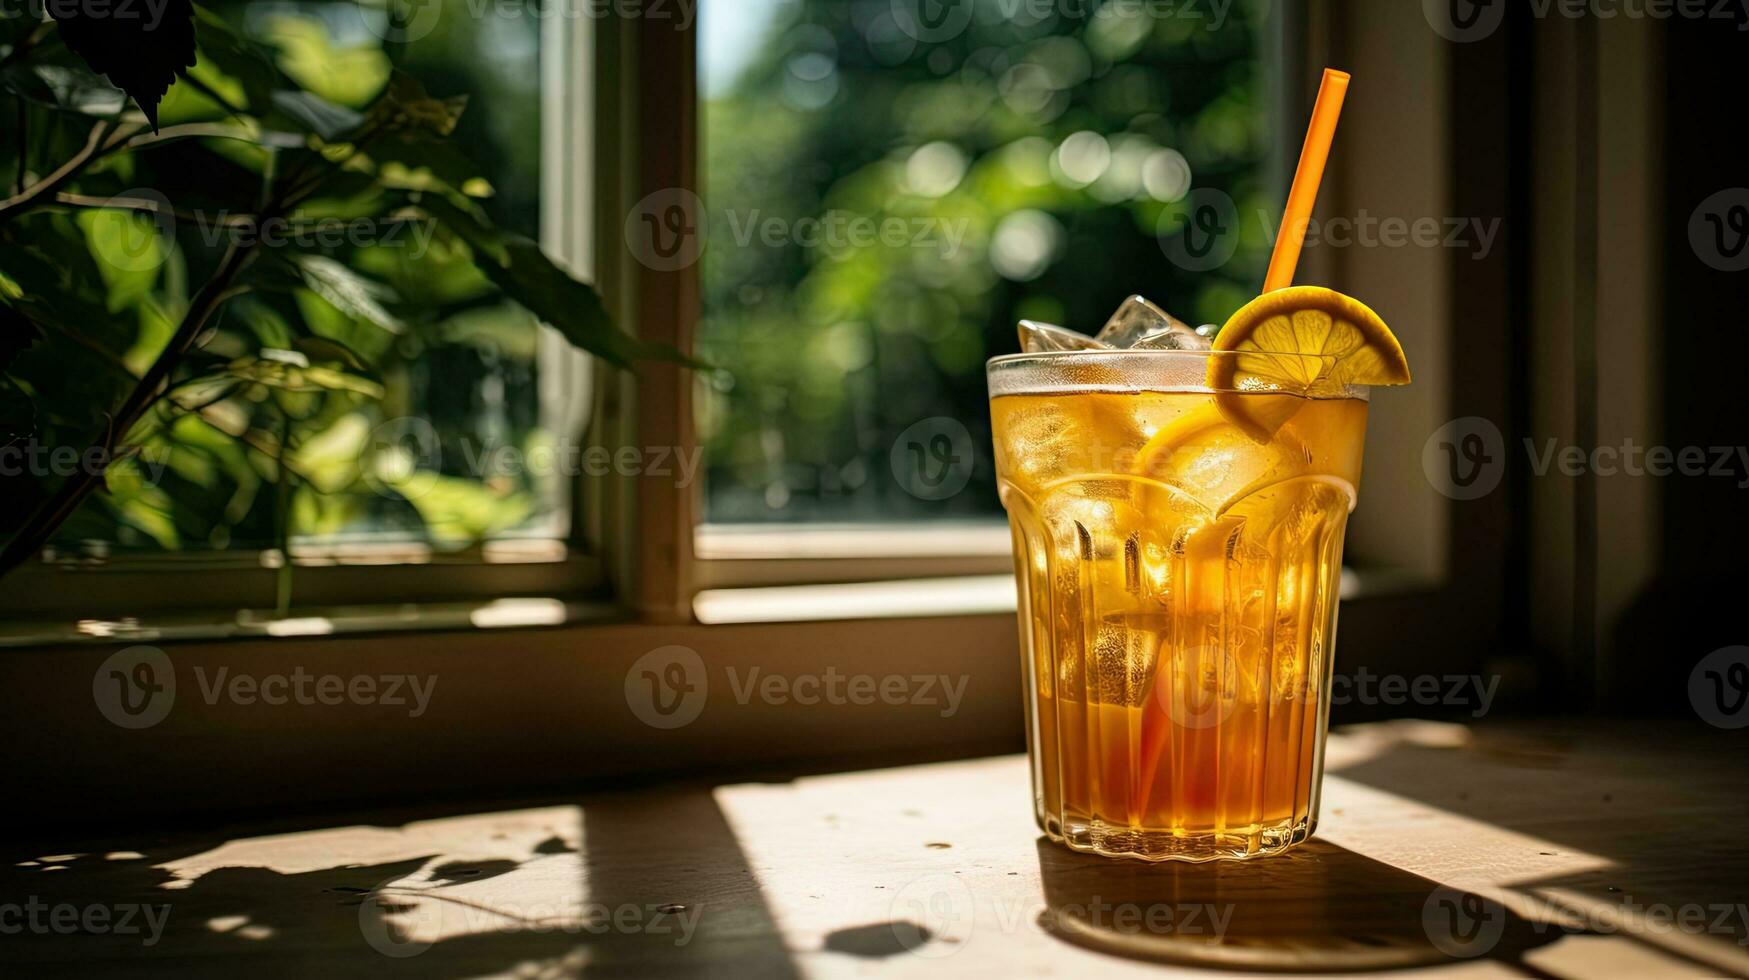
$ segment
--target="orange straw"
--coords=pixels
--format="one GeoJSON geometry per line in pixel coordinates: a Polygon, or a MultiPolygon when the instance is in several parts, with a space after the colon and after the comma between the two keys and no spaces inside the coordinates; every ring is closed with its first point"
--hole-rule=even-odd
{"type": "Polygon", "coordinates": [[[1292,283],[1335,133],[1350,77],[1347,72],[1326,68],[1324,73],[1269,267],[1263,290],[1269,292],[1287,287],[1292,283]]]}
{"type": "MultiPolygon", "coordinates": [[[[1325,69],[1263,290],[1267,293],[1291,285],[1329,155],[1350,77],[1347,72],[1325,69]]],[[[1151,792],[1176,721],[1166,716],[1157,687],[1145,701],[1139,736],[1140,754],[1136,787],[1130,799],[1140,803],[1131,820],[1144,819],[1151,802],[1151,792]]]]}

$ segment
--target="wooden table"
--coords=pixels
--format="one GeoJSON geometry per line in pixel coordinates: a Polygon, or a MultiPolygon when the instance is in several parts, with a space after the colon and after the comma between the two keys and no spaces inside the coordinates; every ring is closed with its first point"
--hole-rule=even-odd
{"type": "Polygon", "coordinates": [[[1263,971],[1414,973],[1423,976],[1739,976],[1749,973],[1749,793],[1741,735],[1666,726],[1547,723],[1479,728],[1419,722],[1365,726],[1333,735],[1319,838],[1287,856],[1242,864],[1148,865],[1085,857],[1041,841],[1031,821],[1025,759],[1008,757],[801,778],[773,783],[660,787],[522,804],[378,815],[363,823],[321,821],[44,845],[9,842],[0,880],[0,974],[162,976],[868,976],[1152,976],[1263,971]]]}

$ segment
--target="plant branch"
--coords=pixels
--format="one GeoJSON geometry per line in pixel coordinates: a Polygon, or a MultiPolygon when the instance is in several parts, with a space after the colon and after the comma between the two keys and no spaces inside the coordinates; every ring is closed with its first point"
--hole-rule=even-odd
{"type": "Polygon", "coordinates": [[[103,148],[104,154],[120,149],[137,150],[189,138],[203,137],[228,138],[254,143],[260,143],[245,130],[240,131],[236,126],[214,123],[188,123],[165,127],[156,133],[140,133],[136,131],[113,138],[103,148]]]}
{"type": "Polygon", "coordinates": [[[308,198],[327,180],[360,155],[384,130],[380,125],[361,133],[351,144],[350,151],[339,159],[329,160],[318,153],[299,161],[286,178],[287,190],[282,193],[282,199],[289,204],[297,204],[308,198]],[[301,185],[297,182],[311,163],[319,158],[326,165],[301,185]]]}
{"type": "Polygon", "coordinates": [[[54,28],[53,23],[45,22],[39,25],[16,44],[4,57],[0,57],[0,69],[8,67],[16,61],[20,60],[45,39],[54,28]]]}
{"type": "Polygon", "coordinates": [[[138,124],[104,120],[94,124],[84,147],[54,171],[19,193],[0,201],[0,226],[28,210],[42,197],[51,196],[76,177],[92,162],[112,149],[103,145],[113,134],[123,131],[137,132],[138,124]]]}
{"type": "Polygon", "coordinates": [[[18,153],[16,179],[16,192],[21,195],[25,189],[30,156],[29,152],[30,144],[28,128],[29,106],[25,99],[19,97],[17,104],[18,153]]]}
{"type": "Polygon", "coordinates": [[[187,83],[192,88],[218,105],[234,117],[241,117],[244,110],[234,105],[208,84],[191,74],[186,74],[181,76],[180,80],[187,83]]]}
{"type": "MultiPolygon", "coordinates": [[[[224,303],[236,278],[246,269],[256,254],[255,246],[244,248],[233,245],[214,275],[197,294],[173,337],[118,411],[113,414],[98,447],[106,460],[113,457],[115,445],[141,418],[193,342],[224,303]]],[[[64,522],[101,483],[102,468],[82,468],[59,486],[25,523],[20,531],[0,551],[0,577],[38,553],[64,522]]]]}
{"type": "MultiPolygon", "coordinates": [[[[262,242],[258,239],[245,246],[232,242],[217,270],[194,297],[174,335],[110,420],[98,446],[105,459],[113,458],[115,444],[129,432],[161,394],[185,356],[223,305],[246,287],[237,281],[258,254],[262,242]]],[[[67,479],[26,521],[22,530],[0,549],[0,578],[40,552],[56,531],[100,484],[103,472],[102,468],[88,468],[67,479]]],[[[81,154],[48,178],[26,191],[30,200],[57,188],[50,183],[57,179],[64,184],[98,152],[110,133],[99,123],[81,154]]],[[[294,199],[293,182],[303,167],[298,167],[259,216],[263,223],[283,213],[294,199]]],[[[309,180],[297,190],[308,194],[345,164],[342,159],[309,180]]],[[[381,130],[372,130],[355,144],[355,153],[381,130]]],[[[0,203],[0,223],[13,212],[0,203]]]]}
{"type": "Polygon", "coordinates": [[[65,337],[97,356],[109,366],[117,370],[124,376],[131,379],[134,375],[122,359],[113,352],[77,330],[53,320],[48,320],[44,325],[65,337]]]}
{"type": "MultiPolygon", "coordinates": [[[[54,198],[55,202],[73,208],[101,210],[127,210],[148,212],[156,214],[168,214],[185,221],[201,221],[197,213],[164,206],[163,202],[147,198],[113,197],[100,197],[60,191],[54,198]]],[[[252,215],[230,216],[216,223],[222,225],[247,225],[255,220],[252,215]]]]}
{"type": "Polygon", "coordinates": [[[94,162],[118,151],[144,149],[189,138],[208,137],[237,139],[252,143],[259,142],[232,127],[207,123],[191,123],[168,127],[156,133],[140,133],[140,124],[106,120],[95,123],[85,146],[55,171],[29,187],[22,187],[23,176],[21,171],[19,192],[0,201],[0,225],[40,204],[44,197],[57,198],[61,189],[94,162]]]}

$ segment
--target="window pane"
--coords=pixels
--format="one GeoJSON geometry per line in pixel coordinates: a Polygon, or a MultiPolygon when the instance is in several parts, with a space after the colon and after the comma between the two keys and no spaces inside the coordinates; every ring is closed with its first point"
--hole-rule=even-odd
{"type": "MultiPolygon", "coordinates": [[[[528,313],[498,297],[450,235],[418,212],[376,210],[366,181],[340,175],[324,185],[299,212],[306,224],[328,218],[330,234],[267,240],[246,275],[250,290],[227,302],[214,330],[177,379],[247,375],[251,380],[197,410],[161,408],[136,460],[111,469],[108,490],[93,497],[55,538],[55,554],[263,549],[279,546],[283,527],[299,546],[415,541],[448,550],[506,537],[563,537],[569,524],[566,483],[531,466],[529,453],[558,439],[538,394],[540,329],[528,313]],[[345,385],[288,383],[287,373],[320,369],[344,350],[345,385]]],[[[207,5],[237,33],[267,47],[285,74],[326,103],[320,112],[366,114],[399,69],[437,98],[466,95],[467,107],[448,142],[410,147],[387,138],[364,147],[378,173],[399,167],[401,187],[418,183],[422,169],[472,197],[501,227],[538,239],[540,219],[541,20],[523,8],[480,8],[463,0],[418,5],[223,0],[207,5]],[[390,23],[387,9],[411,19],[390,23]]],[[[139,263],[131,278],[107,275],[109,306],[131,334],[122,346],[135,374],[151,361],[230,241],[216,221],[252,210],[264,178],[260,162],[221,140],[195,140],[132,157],[124,180],[162,194],[179,209],[159,263],[139,263]]],[[[180,83],[163,104],[164,124],[211,117],[189,83],[180,83]]],[[[57,440],[82,443],[95,433],[70,423],[57,440]]],[[[143,219],[105,212],[102,222],[141,225],[143,219]]],[[[219,36],[201,26],[203,45],[219,36]]]]}
{"type": "Polygon", "coordinates": [[[1235,257],[1209,272],[1173,252],[1186,210],[1216,191],[1235,203],[1229,215],[1273,214],[1277,152],[1266,50],[1266,2],[1225,5],[1027,2],[927,3],[921,20],[903,3],[847,3],[836,0],[704,0],[701,12],[706,238],[700,351],[727,370],[700,401],[700,429],[707,448],[707,518],[714,522],[959,519],[997,514],[983,367],[987,357],[1017,351],[1016,321],[1033,318],[1095,332],[1127,294],[1142,292],[1193,323],[1220,322],[1254,292],[1266,264],[1270,228],[1260,221],[1239,222],[1235,257]]]}

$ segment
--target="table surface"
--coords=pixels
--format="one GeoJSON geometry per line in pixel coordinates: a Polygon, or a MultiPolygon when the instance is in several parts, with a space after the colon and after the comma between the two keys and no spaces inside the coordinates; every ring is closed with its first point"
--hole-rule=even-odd
{"type": "Polygon", "coordinates": [[[1243,863],[1149,865],[1083,856],[1041,840],[1032,822],[1025,759],[1014,756],[745,784],[676,786],[342,821],[307,820],[55,846],[9,842],[0,875],[0,973],[19,976],[829,976],[1163,976],[1264,971],[1436,976],[1742,976],[1749,972],[1749,849],[1741,829],[1749,804],[1740,734],[1600,723],[1487,726],[1396,721],[1332,734],[1319,837],[1285,856],[1243,863]]]}

